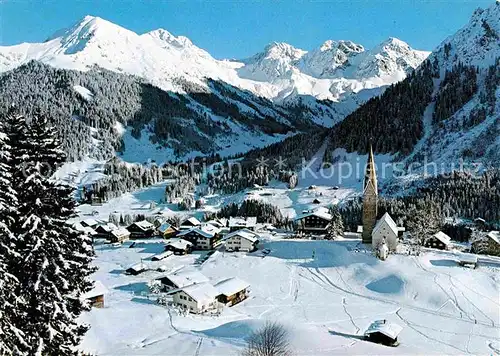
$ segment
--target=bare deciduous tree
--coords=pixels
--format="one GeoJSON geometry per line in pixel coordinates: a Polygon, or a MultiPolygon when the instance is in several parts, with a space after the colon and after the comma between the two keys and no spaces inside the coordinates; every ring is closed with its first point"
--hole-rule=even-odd
{"type": "Polygon", "coordinates": [[[243,351],[242,356],[290,356],[292,353],[290,348],[289,335],[288,331],[283,325],[276,322],[272,322],[268,321],[263,327],[251,333],[247,340],[247,348],[243,351]]]}

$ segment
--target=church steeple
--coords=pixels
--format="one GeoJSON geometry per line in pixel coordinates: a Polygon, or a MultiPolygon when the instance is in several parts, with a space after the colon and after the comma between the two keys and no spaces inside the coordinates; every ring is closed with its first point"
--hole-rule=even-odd
{"type": "Polygon", "coordinates": [[[376,223],[377,213],[378,193],[378,189],[376,171],[372,146],[371,145],[365,172],[363,188],[363,225],[362,242],[371,244],[372,240],[372,232],[376,223]]]}

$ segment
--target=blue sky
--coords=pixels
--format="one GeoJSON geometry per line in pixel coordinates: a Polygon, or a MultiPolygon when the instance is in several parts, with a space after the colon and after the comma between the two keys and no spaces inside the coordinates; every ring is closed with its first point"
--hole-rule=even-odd
{"type": "Polygon", "coordinates": [[[293,0],[244,1],[238,0],[223,1],[219,0],[188,0],[184,1],[150,0],[136,1],[115,0],[0,0],[0,45],[9,45],[25,42],[41,42],[57,30],[68,27],[87,14],[98,16],[140,33],[162,27],[175,35],[186,35],[198,46],[207,50],[216,58],[244,58],[261,51],[266,44],[275,41],[282,41],[307,50],[317,47],[327,39],[342,39],[351,40],[370,48],[389,37],[397,37],[407,42],[415,49],[431,50],[447,37],[466,24],[475,8],[493,5],[493,0],[332,0],[297,1],[293,0]]]}

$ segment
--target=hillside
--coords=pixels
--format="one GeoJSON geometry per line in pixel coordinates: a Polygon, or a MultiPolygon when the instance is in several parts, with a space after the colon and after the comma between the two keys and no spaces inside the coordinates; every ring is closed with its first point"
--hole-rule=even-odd
{"type": "Polygon", "coordinates": [[[439,163],[454,162],[458,164],[459,159],[478,160],[488,167],[499,161],[500,105],[500,41],[500,25],[498,19],[500,15],[500,4],[497,2],[485,10],[477,9],[468,24],[443,42],[418,69],[404,80],[388,88],[381,96],[372,98],[331,130],[330,150],[341,146],[349,151],[367,152],[370,140],[376,152],[398,154],[396,160],[402,160],[406,163],[421,161],[425,156],[428,161],[439,163]]]}

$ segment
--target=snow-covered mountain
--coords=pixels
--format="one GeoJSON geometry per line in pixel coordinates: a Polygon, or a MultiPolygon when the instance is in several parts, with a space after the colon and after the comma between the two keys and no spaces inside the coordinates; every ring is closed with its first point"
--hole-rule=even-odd
{"type": "Polygon", "coordinates": [[[422,62],[429,53],[411,49],[406,43],[392,38],[366,52],[362,46],[349,41],[327,41],[317,49],[308,52],[284,43],[274,43],[267,46],[264,51],[246,60],[238,61],[218,60],[183,36],[175,36],[162,28],[140,35],[98,17],[87,16],[71,27],[57,32],[43,43],[25,43],[0,48],[0,71],[8,71],[32,60],[40,61],[55,67],[85,71],[95,65],[115,72],[137,75],[168,91],[183,92],[182,86],[177,85],[178,79],[207,87],[205,77],[220,81],[277,102],[296,103],[296,98],[311,97],[339,102],[337,116],[333,121],[327,120],[321,123],[329,126],[342,118],[371,96],[379,93],[381,88],[405,78],[406,74],[422,62]]]}

